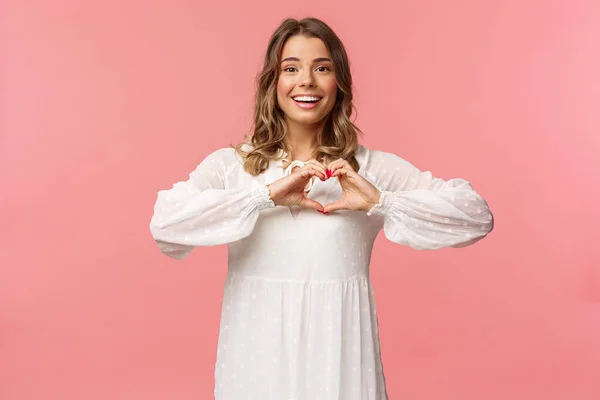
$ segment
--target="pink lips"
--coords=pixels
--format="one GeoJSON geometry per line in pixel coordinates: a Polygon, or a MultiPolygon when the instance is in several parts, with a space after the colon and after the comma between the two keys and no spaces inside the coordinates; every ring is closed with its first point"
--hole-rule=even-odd
{"type": "Polygon", "coordinates": [[[299,102],[292,99],[296,105],[303,109],[312,109],[316,107],[319,104],[320,100],[316,102],[313,103],[299,102]]]}

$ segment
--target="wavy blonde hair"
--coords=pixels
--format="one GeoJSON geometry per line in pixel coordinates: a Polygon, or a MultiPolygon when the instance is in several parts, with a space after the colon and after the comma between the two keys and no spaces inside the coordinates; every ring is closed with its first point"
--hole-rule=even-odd
{"type": "Polygon", "coordinates": [[[277,103],[277,87],[280,71],[280,58],[283,47],[288,38],[297,35],[322,39],[331,56],[337,87],[337,98],[333,108],[327,116],[326,121],[318,135],[318,145],[312,157],[325,163],[341,158],[346,159],[356,172],[360,168],[354,154],[358,144],[358,134],[363,134],[350,119],[353,110],[352,79],[347,54],[341,41],[328,25],[316,18],[306,18],[299,20],[289,18],[284,20],[271,36],[266,52],[262,71],[257,75],[254,120],[250,139],[238,144],[235,149],[243,157],[245,171],[255,176],[260,174],[268,168],[270,160],[280,159],[282,155],[281,151],[292,154],[285,141],[287,129],[283,112],[277,103]],[[248,152],[243,149],[247,143],[251,145],[248,152]]]}

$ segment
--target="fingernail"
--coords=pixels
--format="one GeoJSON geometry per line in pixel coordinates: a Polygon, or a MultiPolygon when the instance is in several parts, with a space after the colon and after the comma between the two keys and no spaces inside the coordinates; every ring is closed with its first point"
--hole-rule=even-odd
{"type": "Polygon", "coordinates": [[[327,168],[326,174],[327,172],[327,178],[331,177],[332,173],[332,171],[328,169],[327,168]]]}
{"type": "Polygon", "coordinates": [[[329,213],[328,212],[317,210],[319,212],[325,215],[329,213]]]}

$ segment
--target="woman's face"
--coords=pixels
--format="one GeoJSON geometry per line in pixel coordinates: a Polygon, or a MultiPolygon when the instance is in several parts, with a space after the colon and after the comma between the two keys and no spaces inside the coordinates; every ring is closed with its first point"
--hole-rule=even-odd
{"type": "Polygon", "coordinates": [[[301,125],[318,125],[326,120],[325,118],[333,108],[336,101],[337,87],[331,57],[323,41],[318,38],[311,38],[300,35],[296,35],[289,38],[284,45],[280,59],[280,73],[277,86],[277,103],[284,113],[287,124],[293,123],[301,125]]]}

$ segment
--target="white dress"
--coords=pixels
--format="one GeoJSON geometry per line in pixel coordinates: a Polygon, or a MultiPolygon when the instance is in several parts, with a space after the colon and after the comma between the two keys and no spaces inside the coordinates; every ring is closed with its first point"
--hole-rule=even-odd
{"type": "MultiPolygon", "coordinates": [[[[301,209],[296,215],[286,206],[274,206],[266,185],[284,176],[283,161],[272,161],[265,172],[255,177],[244,171],[241,157],[231,148],[222,148],[208,155],[192,173],[187,181],[175,183],[172,189],[159,191],[150,226],[151,232],[161,251],[172,258],[183,259],[197,246],[228,245],[228,275],[225,283],[216,363],[214,397],[218,400],[388,400],[380,353],[376,309],[369,274],[370,255],[378,232],[383,228],[388,240],[418,249],[436,249],[444,247],[463,247],[479,240],[493,229],[493,217],[484,199],[463,179],[442,180],[420,170],[398,156],[359,145],[355,154],[360,166],[359,173],[382,192],[381,201],[368,212],[343,210],[324,215],[312,209],[301,209]]],[[[324,182],[316,178],[307,196],[325,205],[340,198],[341,190],[337,177],[324,182]]]]}

